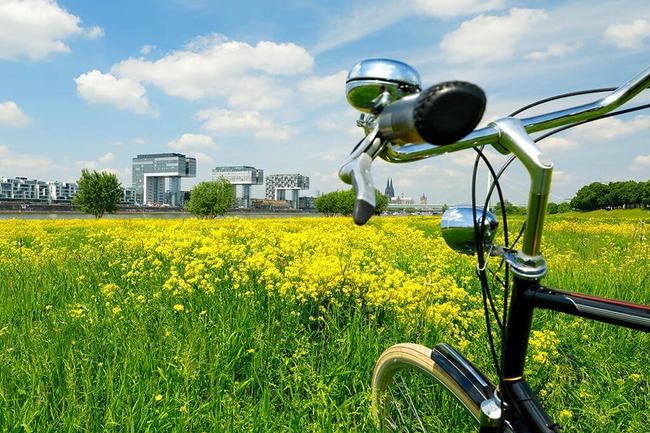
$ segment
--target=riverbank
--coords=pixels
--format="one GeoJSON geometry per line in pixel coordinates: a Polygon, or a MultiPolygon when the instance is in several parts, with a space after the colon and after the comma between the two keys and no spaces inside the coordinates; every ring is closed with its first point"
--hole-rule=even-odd
{"type": "MultiPolygon", "coordinates": [[[[28,219],[32,220],[45,219],[94,219],[93,215],[83,213],[78,211],[76,205],[66,204],[58,204],[54,205],[42,204],[0,203],[0,220],[15,219],[28,219]]],[[[192,214],[176,207],[151,207],[119,206],[117,213],[105,214],[103,218],[113,219],[126,218],[151,218],[172,219],[195,218],[192,214]]],[[[236,209],[228,212],[224,217],[256,218],[278,218],[319,216],[320,214],[314,210],[293,210],[289,209],[277,210],[236,209]]]]}

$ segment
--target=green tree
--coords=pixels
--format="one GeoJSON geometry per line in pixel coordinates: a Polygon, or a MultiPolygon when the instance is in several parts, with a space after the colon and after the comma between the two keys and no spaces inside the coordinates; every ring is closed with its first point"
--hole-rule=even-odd
{"type": "Polygon", "coordinates": [[[557,204],[553,202],[549,202],[547,205],[547,213],[550,215],[559,213],[558,212],[558,206],[557,204]]]}
{"type": "Polygon", "coordinates": [[[82,171],[82,175],[78,182],[79,190],[71,202],[79,205],[78,209],[82,212],[92,214],[97,218],[101,218],[106,213],[113,213],[117,211],[117,205],[122,201],[124,194],[121,184],[114,174],[106,172],[97,173],[94,169],[91,174],[85,167],[82,171]]]}
{"type": "Polygon", "coordinates": [[[235,192],[231,184],[227,179],[220,177],[217,181],[201,182],[194,187],[190,193],[190,199],[185,205],[185,209],[199,218],[203,218],[212,219],[218,216],[224,215],[231,207],[236,197],[235,192]]]}
{"type": "MultiPolygon", "coordinates": [[[[317,211],[328,216],[336,215],[349,216],[353,214],[356,195],[353,189],[350,190],[336,191],[322,195],[316,199],[315,206],[317,211]]],[[[379,215],[387,208],[388,202],[388,198],[375,188],[375,209],[374,214],[379,215]]]]}
{"type": "MultiPolygon", "coordinates": [[[[518,207],[514,205],[510,202],[506,200],[504,203],[504,208],[507,215],[526,215],[526,207],[518,207]]],[[[501,204],[499,201],[494,208],[494,214],[499,215],[502,213],[501,208],[501,204]]]]}
{"type": "Polygon", "coordinates": [[[571,204],[568,202],[563,202],[559,204],[557,209],[558,213],[563,213],[570,212],[571,210],[571,204]]]}

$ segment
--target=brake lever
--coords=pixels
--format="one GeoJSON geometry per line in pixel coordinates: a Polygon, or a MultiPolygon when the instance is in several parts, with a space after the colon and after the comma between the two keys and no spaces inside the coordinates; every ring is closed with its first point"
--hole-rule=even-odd
{"type": "Polygon", "coordinates": [[[385,142],[379,137],[379,127],[375,124],[370,132],[357,146],[353,151],[339,172],[339,176],[342,181],[353,186],[356,194],[353,215],[354,222],[358,225],[362,225],[366,223],[374,213],[376,203],[374,182],[370,171],[372,162],[384,146],[385,142]]]}

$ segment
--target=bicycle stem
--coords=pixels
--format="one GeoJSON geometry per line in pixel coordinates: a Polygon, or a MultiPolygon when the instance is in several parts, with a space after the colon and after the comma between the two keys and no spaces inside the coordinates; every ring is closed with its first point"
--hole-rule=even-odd
{"type": "MultiPolygon", "coordinates": [[[[528,260],[535,258],[540,255],[540,247],[542,232],[551,185],[553,165],[549,157],[544,154],[528,134],[520,120],[512,118],[503,118],[492,123],[498,132],[498,144],[514,154],[522,163],[528,171],[531,181],[523,244],[521,251],[524,255],[523,259],[528,260]]],[[[524,279],[527,275],[519,275],[524,279]]],[[[512,270],[516,272],[516,266],[512,270]]]]}

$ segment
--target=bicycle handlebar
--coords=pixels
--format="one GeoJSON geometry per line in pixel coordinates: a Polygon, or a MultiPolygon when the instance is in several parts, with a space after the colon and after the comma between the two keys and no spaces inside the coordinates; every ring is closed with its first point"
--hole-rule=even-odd
{"type": "MultiPolygon", "coordinates": [[[[485,96],[481,89],[469,83],[459,82],[447,82],[432,87],[427,90],[404,97],[388,105],[378,114],[367,121],[368,135],[353,151],[338,173],[341,180],[355,187],[356,194],[354,222],[362,226],[374,213],[374,184],[370,171],[371,162],[378,156],[390,163],[410,162],[438,155],[491,144],[500,153],[507,154],[511,151],[500,143],[501,131],[495,122],[486,127],[470,132],[479,122],[484,110],[485,96]]],[[[519,120],[525,133],[529,134],[594,119],[614,110],[629,101],[650,86],[650,66],[607,96],[591,103],[519,120]]]]}
{"type": "MultiPolygon", "coordinates": [[[[619,107],[632,99],[642,91],[650,86],[650,67],[648,67],[609,95],[592,103],[519,120],[529,134],[597,118],[619,107]]],[[[409,162],[445,153],[453,152],[492,143],[502,153],[508,153],[505,149],[498,145],[498,131],[492,124],[471,133],[459,141],[444,146],[420,142],[401,146],[388,142],[382,151],[378,156],[387,161],[393,163],[409,162]]],[[[380,114],[378,121],[382,125],[382,115],[380,114]]]]}

